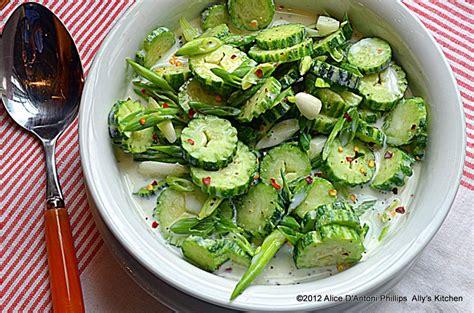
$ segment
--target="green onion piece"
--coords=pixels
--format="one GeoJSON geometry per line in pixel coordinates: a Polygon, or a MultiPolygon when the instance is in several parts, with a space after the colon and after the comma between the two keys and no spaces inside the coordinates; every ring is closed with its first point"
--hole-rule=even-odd
{"type": "Polygon", "coordinates": [[[212,37],[207,37],[203,38],[199,38],[188,42],[175,52],[175,56],[191,56],[203,54],[211,52],[217,49],[222,46],[222,42],[218,38],[212,37]]]}

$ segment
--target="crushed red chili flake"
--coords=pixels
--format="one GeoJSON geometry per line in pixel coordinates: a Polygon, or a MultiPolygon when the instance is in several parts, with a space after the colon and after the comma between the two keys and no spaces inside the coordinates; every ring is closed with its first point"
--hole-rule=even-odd
{"type": "Polygon", "coordinates": [[[388,159],[392,158],[393,154],[392,152],[388,151],[386,151],[384,155],[384,158],[387,159],[388,159]]]}
{"type": "Polygon", "coordinates": [[[188,116],[191,120],[196,112],[192,109],[189,109],[188,114],[188,116]]]}
{"type": "Polygon", "coordinates": [[[145,118],[140,118],[139,123],[142,125],[144,125],[146,121],[145,118]]]}
{"type": "Polygon", "coordinates": [[[231,59],[235,59],[237,57],[234,53],[231,57],[231,59]]]}
{"type": "Polygon", "coordinates": [[[155,180],[153,180],[151,184],[152,185],[154,186],[158,184],[159,183],[155,180]]]}
{"type": "Polygon", "coordinates": [[[312,184],[313,182],[313,178],[311,176],[307,176],[305,179],[307,183],[308,184],[312,184]]]}
{"type": "Polygon", "coordinates": [[[166,103],[163,103],[162,107],[164,108],[168,108],[171,106],[169,104],[165,102],[166,103]]]}
{"type": "Polygon", "coordinates": [[[155,132],[152,136],[153,140],[156,141],[159,139],[157,134],[155,132]]]}
{"type": "Polygon", "coordinates": [[[141,92],[144,96],[146,94],[146,90],[145,89],[141,89],[141,92]]]}
{"type": "Polygon", "coordinates": [[[281,187],[276,181],[274,178],[271,178],[271,185],[276,189],[280,189],[281,187]]]}
{"type": "Polygon", "coordinates": [[[211,181],[211,177],[209,176],[204,178],[203,177],[202,181],[204,184],[208,186],[209,184],[210,186],[211,181]]]}
{"type": "Polygon", "coordinates": [[[194,145],[194,143],[195,143],[193,139],[190,138],[185,141],[192,145],[194,145]]]}
{"type": "Polygon", "coordinates": [[[159,223],[155,221],[153,221],[151,227],[155,229],[156,228],[159,226],[159,223]]]}
{"type": "Polygon", "coordinates": [[[346,161],[351,162],[352,162],[354,158],[349,156],[346,156],[346,161]]]}
{"type": "Polygon", "coordinates": [[[226,273],[227,272],[231,272],[232,271],[232,267],[227,267],[229,268],[225,268],[226,273]]]}
{"type": "Polygon", "coordinates": [[[262,78],[263,76],[263,71],[261,69],[257,69],[255,73],[258,78],[262,78]]]}
{"type": "Polygon", "coordinates": [[[352,117],[346,112],[345,111],[344,115],[343,115],[346,120],[346,121],[351,122],[352,122],[352,117]]]}
{"type": "Polygon", "coordinates": [[[398,207],[395,209],[395,213],[396,212],[400,214],[404,214],[405,212],[405,208],[402,206],[398,207]]]}
{"type": "Polygon", "coordinates": [[[217,96],[216,94],[215,99],[217,102],[222,102],[223,98],[222,100],[222,96],[218,95],[217,96]]]}

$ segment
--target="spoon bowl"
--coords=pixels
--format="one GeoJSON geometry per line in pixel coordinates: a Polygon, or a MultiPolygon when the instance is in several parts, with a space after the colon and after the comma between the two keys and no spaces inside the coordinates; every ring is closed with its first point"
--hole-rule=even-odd
{"type": "Polygon", "coordinates": [[[53,308],[57,312],[84,312],[82,293],[69,220],[57,174],[54,152],[57,139],[77,115],[84,82],[82,67],[78,52],[72,38],[62,23],[53,13],[43,6],[36,3],[27,3],[19,6],[8,19],[0,39],[0,75],[2,99],[6,110],[16,123],[39,138],[44,146],[47,178],[45,223],[46,241],[53,308]]]}

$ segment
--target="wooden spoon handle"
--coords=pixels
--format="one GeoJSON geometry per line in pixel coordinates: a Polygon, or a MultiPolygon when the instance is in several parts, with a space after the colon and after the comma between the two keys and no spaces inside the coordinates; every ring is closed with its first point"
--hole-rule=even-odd
{"type": "Polygon", "coordinates": [[[52,208],[45,211],[46,239],[50,280],[52,295],[53,308],[54,312],[84,312],[84,305],[80,281],[72,235],[70,228],[69,219],[66,209],[62,208],[52,208]]]}

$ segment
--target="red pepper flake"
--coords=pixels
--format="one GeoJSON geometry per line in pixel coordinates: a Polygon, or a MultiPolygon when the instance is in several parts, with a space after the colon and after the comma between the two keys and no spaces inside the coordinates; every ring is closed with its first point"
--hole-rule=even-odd
{"type": "Polygon", "coordinates": [[[402,206],[398,207],[395,209],[395,213],[396,212],[400,214],[404,214],[405,212],[405,208],[402,206]]]}
{"type": "Polygon", "coordinates": [[[313,182],[313,178],[311,176],[307,176],[305,179],[307,183],[308,184],[312,184],[313,182]]]}
{"type": "Polygon", "coordinates": [[[354,158],[349,156],[346,156],[346,161],[351,162],[352,162],[354,158]]]}
{"type": "Polygon", "coordinates": [[[258,78],[262,78],[263,76],[263,71],[261,69],[257,69],[255,73],[255,74],[258,78]]]}
{"type": "Polygon", "coordinates": [[[231,59],[235,59],[237,57],[234,53],[232,56],[231,54],[231,59]]]}
{"type": "Polygon", "coordinates": [[[146,121],[145,118],[140,118],[139,123],[142,125],[144,125],[146,121]]]}
{"type": "Polygon", "coordinates": [[[151,183],[152,186],[155,186],[159,183],[155,180],[153,180],[151,183]]]}
{"type": "Polygon", "coordinates": [[[217,102],[222,102],[223,98],[221,97],[223,96],[217,95],[216,94],[215,99],[217,102]]]}
{"type": "Polygon", "coordinates": [[[159,223],[155,221],[153,221],[151,226],[154,230],[155,229],[159,226],[159,223]]]}
{"type": "Polygon", "coordinates": [[[352,122],[352,117],[346,112],[345,111],[344,115],[343,115],[346,120],[346,121],[351,122],[352,122]]]}
{"type": "Polygon", "coordinates": [[[231,272],[232,271],[232,267],[228,267],[226,268],[225,269],[226,272],[231,272]]]}
{"type": "Polygon", "coordinates": [[[317,172],[313,175],[316,177],[322,177],[322,172],[317,172]]]}
{"type": "Polygon", "coordinates": [[[203,184],[206,184],[204,185],[209,186],[211,182],[211,177],[209,176],[206,177],[202,179],[203,184]]]}
{"type": "Polygon", "coordinates": [[[146,94],[146,90],[145,89],[141,89],[141,92],[144,96],[146,94]]]}
{"type": "Polygon", "coordinates": [[[276,189],[280,189],[281,187],[276,181],[274,178],[271,178],[271,185],[276,189]]]}
{"type": "Polygon", "coordinates": [[[162,107],[164,108],[168,108],[171,106],[169,104],[165,102],[166,103],[163,103],[162,107]]]}
{"type": "Polygon", "coordinates": [[[188,114],[188,116],[191,120],[196,112],[192,109],[189,109],[188,114]]]}
{"type": "Polygon", "coordinates": [[[384,155],[384,158],[387,159],[388,159],[392,158],[393,154],[392,152],[388,151],[386,151],[384,155]]]}
{"type": "Polygon", "coordinates": [[[193,139],[190,138],[185,141],[192,145],[196,144],[195,143],[193,139]]]}
{"type": "Polygon", "coordinates": [[[158,139],[159,139],[157,134],[155,132],[152,136],[152,137],[154,141],[158,141],[158,139]]]}

